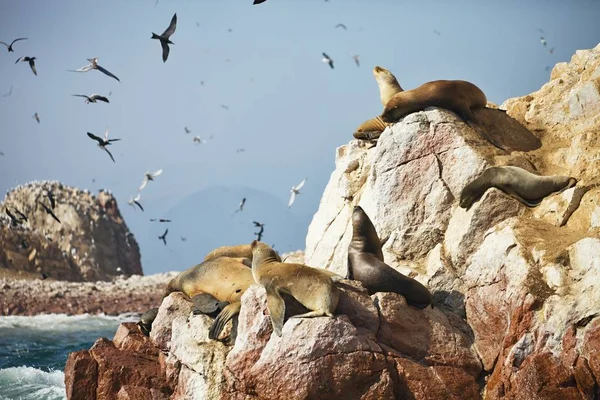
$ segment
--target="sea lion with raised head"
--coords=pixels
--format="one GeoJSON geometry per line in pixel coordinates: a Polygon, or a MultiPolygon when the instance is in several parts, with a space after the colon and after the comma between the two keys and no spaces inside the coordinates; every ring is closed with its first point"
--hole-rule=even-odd
{"type": "Polygon", "coordinates": [[[471,110],[485,108],[487,104],[487,99],[483,91],[472,83],[461,80],[439,80],[426,83],[414,89],[402,91],[393,95],[385,105],[381,118],[384,123],[394,123],[409,114],[430,107],[439,107],[455,112],[471,127],[481,134],[485,139],[498,148],[503,149],[486,131],[471,110]]]}
{"type": "Polygon", "coordinates": [[[264,243],[254,240],[251,245],[253,250],[252,272],[255,282],[266,288],[267,304],[274,332],[281,337],[284,322],[285,304],[282,294],[289,294],[310,311],[306,313],[292,316],[291,318],[306,318],[324,316],[333,317],[339,298],[339,291],[329,275],[315,268],[310,267],[303,264],[287,263],[280,262],[274,250],[264,243]]]}
{"type": "Polygon", "coordinates": [[[534,207],[540,204],[543,199],[551,194],[561,192],[576,185],[577,181],[575,178],[566,176],[542,176],[534,174],[524,169],[514,166],[494,166],[486,169],[482,174],[465,186],[461,192],[459,206],[468,210],[474,203],[478,201],[489,188],[494,187],[498,189],[529,207],[534,207]]]}
{"type": "MultiPolygon", "coordinates": [[[[375,66],[372,71],[378,85],[380,93],[380,99],[384,108],[387,103],[395,94],[403,91],[394,75],[388,70],[379,66],[375,66]]],[[[378,139],[387,126],[387,124],[378,116],[362,123],[356,130],[353,135],[356,139],[371,140],[378,139]]]]}
{"type": "Polygon", "coordinates": [[[432,303],[432,297],[428,289],[419,282],[402,274],[384,263],[381,243],[379,239],[375,228],[368,216],[360,206],[355,206],[352,215],[353,236],[348,249],[348,279],[359,280],[371,295],[377,292],[393,292],[402,295],[409,305],[423,309],[432,303]]]}

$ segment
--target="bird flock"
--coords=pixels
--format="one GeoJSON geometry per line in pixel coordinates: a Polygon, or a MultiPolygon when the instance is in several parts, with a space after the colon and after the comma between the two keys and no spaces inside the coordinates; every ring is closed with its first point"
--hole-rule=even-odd
{"type": "MultiPolygon", "coordinates": [[[[177,28],[177,15],[175,12],[168,26],[161,35],[151,32],[151,39],[159,41],[162,51],[162,60],[164,64],[168,59],[170,54],[170,45],[176,44],[170,40],[177,28]]],[[[143,213],[144,209],[141,203],[141,193],[150,181],[153,181],[162,174],[163,169],[159,169],[153,172],[146,171],[141,184],[135,196],[131,196],[127,203],[135,209],[139,208],[143,213]]],[[[117,76],[99,64],[99,57],[87,58],[89,64],[74,70],[68,69],[69,72],[85,73],[91,71],[96,70],[117,81],[121,82],[117,76]]],[[[107,147],[122,139],[119,138],[109,139],[107,127],[103,138],[91,132],[87,132],[88,137],[97,142],[97,147],[106,152],[113,162],[116,162],[114,156],[107,147]]],[[[86,104],[102,102],[110,104],[108,96],[95,93],[90,95],[84,94],[75,94],[71,96],[83,98],[86,104]]],[[[298,184],[291,187],[288,208],[291,208],[306,182],[305,178],[298,184]]],[[[38,76],[35,56],[21,56],[14,63],[28,63],[29,67],[34,75],[38,76]]],[[[9,217],[12,225],[21,223],[28,219],[20,211],[14,210],[16,216],[6,209],[6,213],[9,217]]],[[[59,218],[52,211],[56,205],[51,193],[49,193],[50,207],[39,201],[40,206],[60,224],[59,218]]],[[[0,41],[7,48],[8,52],[15,52],[15,44],[29,39],[25,37],[19,37],[8,43],[0,41]]],[[[256,221],[252,221],[255,227],[260,228],[254,234],[260,242],[264,233],[265,224],[256,221]]],[[[540,42],[547,50],[549,54],[553,54],[555,47],[548,48],[543,29],[537,29],[540,35],[540,42]]],[[[328,64],[330,68],[334,70],[334,60],[327,53],[322,52],[322,62],[328,64]]],[[[195,134],[191,140],[196,144],[206,144],[208,141],[195,134]]],[[[356,54],[350,54],[356,66],[360,68],[360,56],[356,54]]],[[[244,196],[234,214],[242,211],[247,200],[244,196]]],[[[166,246],[168,229],[158,237],[166,246]]],[[[347,25],[339,23],[333,28],[348,31],[347,25]]],[[[41,118],[36,111],[32,118],[39,124],[41,118]]],[[[266,2],[266,0],[253,0],[253,6],[266,2]]],[[[8,97],[12,94],[13,88],[11,84],[10,90],[1,97],[8,97]]],[[[150,219],[150,221],[167,222],[172,222],[166,219],[150,219]]],[[[192,131],[186,125],[183,130],[189,135],[192,131]]],[[[432,32],[440,37],[441,32],[437,29],[432,32]]],[[[244,152],[245,148],[237,148],[236,153],[244,152]]],[[[228,110],[229,106],[222,104],[223,109],[228,110]]],[[[181,237],[182,242],[187,238],[181,237]]],[[[208,140],[213,139],[212,134],[208,140]]],[[[1,151],[0,156],[5,155],[1,151]]]]}

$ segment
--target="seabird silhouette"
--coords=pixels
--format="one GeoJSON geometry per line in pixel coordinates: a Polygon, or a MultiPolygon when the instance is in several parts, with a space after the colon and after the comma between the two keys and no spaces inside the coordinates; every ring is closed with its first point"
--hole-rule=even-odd
{"type": "Polygon", "coordinates": [[[21,61],[24,62],[28,62],[31,69],[35,76],[36,75],[37,77],[37,71],[35,65],[35,61],[36,57],[32,57],[24,56],[25,57],[21,57],[16,60],[15,64],[21,61]]]}
{"type": "Polygon", "coordinates": [[[162,49],[162,56],[163,62],[167,62],[166,61],[169,55],[170,49],[168,45],[171,44],[175,44],[170,40],[170,36],[175,32],[177,21],[177,17],[176,13],[175,13],[168,27],[161,35],[156,35],[153,31],[151,39],[159,39],[162,49]]]}
{"type": "Polygon", "coordinates": [[[160,169],[156,171],[152,173],[153,172],[146,171],[144,177],[143,181],[139,189],[137,190],[139,191],[143,190],[149,181],[153,180],[163,172],[163,169],[160,169]]]}
{"type": "Polygon", "coordinates": [[[191,129],[190,131],[186,125],[184,128],[185,133],[187,134],[191,133],[191,129]]]}
{"type": "Polygon", "coordinates": [[[53,213],[52,209],[51,209],[44,204],[40,201],[37,202],[43,207],[46,212],[47,213],[52,216],[53,219],[60,223],[62,222],[58,219],[58,217],[53,213]]]}
{"type": "Polygon", "coordinates": [[[345,30],[347,30],[347,28],[344,24],[340,23],[336,25],[335,28],[341,27],[342,28],[345,30]]]}
{"type": "Polygon", "coordinates": [[[297,185],[298,186],[293,186],[290,191],[291,195],[288,206],[288,208],[290,208],[294,202],[297,194],[300,194],[300,190],[304,185],[306,181],[306,179],[304,179],[304,180],[297,185]]]}
{"type": "Polygon", "coordinates": [[[331,68],[334,69],[333,61],[327,54],[323,52],[322,54],[324,58],[323,57],[322,62],[327,63],[328,63],[331,68]]]}
{"type": "Polygon", "coordinates": [[[99,147],[108,153],[113,162],[115,162],[114,158],[110,151],[105,147],[109,145],[113,142],[121,140],[122,139],[108,139],[108,128],[105,133],[105,135],[104,139],[101,138],[93,134],[94,133],[87,132],[88,137],[98,142],[98,147],[99,147]]]}
{"type": "Polygon", "coordinates": [[[165,246],[167,245],[166,238],[168,231],[168,227],[163,234],[164,235],[159,236],[158,238],[162,240],[164,242],[165,246]]]}
{"type": "Polygon", "coordinates": [[[27,38],[18,38],[14,40],[10,43],[10,45],[4,42],[0,41],[0,45],[1,44],[5,45],[8,49],[8,52],[14,52],[13,47],[12,47],[15,42],[22,40],[27,40],[27,38]]]}
{"type": "Polygon", "coordinates": [[[361,56],[357,55],[353,55],[353,58],[358,68],[359,67],[360,67],[359,57],[361,56]]]}
{"type": "Polygon", "coordinates": [[[246,200],[245,196],[241,201],[238,207],[238,209],[236,209],[235,213],[242,211],[246,201],[246,200]]]}
{"type": "Polygon", "coordinates": [[[200,138],[200,136],[194,136],[193,138],[193,142],[197,144],[199,144],[206,143],[207,141],[200,138]]]}
{"type": "Polygon", "coordinates": [[[89,96],[86,95],[76,94],[71,95],[77,97],[82,97],[86,99],[85,102],[86,104],[93,103],[97,103],[97,101],[104,101],[102,102],[110,103],[107,97],[99,95],[100,94],[93,94],[89,96]]]}
{"type": "Polygon", "coordinates": [[[158,219],[154,218],[149,220],[152,222],[153,222],[157,221],[161,223],[169,223],[172,221],[169,219],[164,219],[162,218],[158,219]]]}
{"type": "Polygon", "coordinates": [[[135,198],[131,196],[130,197],[130,201],[129,199],[128,204],[132,206],[135,209],[136,204],[141,210],[143,212],[144,210],[142,206],[139,202],[141,198],[141,193],[138,192],[138,193],[135,198]]]}
{"type": "Polygon", "coordinates": [[[54,209],[56,205],[56,202],[53,194],[52,191],[47,191],[46,194],[50,202],[51,208],[54,209]]]}
{"type": "Polygon", "coordinates": [[[254,0],[253,3],[253,5],[257,5],[262,3],[266,1],[267,0],[254,0]]]}
{"type": "Polygon", "coordinates": [[[260,228],[259,231],[253,234],[257,236],[257,240],[260,241],[261,241],[263,233],[264,233],[264,227],[265,225],[266,224],[255,221],[253,221],[253,223],[255,226],[260,228]]]}
{"type": "Polygon", "coordinates": [[[97,62],[99,58],[89,58],[91,59],[87,59],[90,63],[90,64],[80,68],[76,70],[67,70],[70,72],[87,72],[94,69],[98,70],[106,75],[115,79],[120,82],[120,79],[116,76],[98,64],[97,62]]]}
{"type": "Polygon", "coordinates": [[[36,112],[33,117],[37,122],[38,124],[40,123],[40,119],[38,113],[36,112]]]}

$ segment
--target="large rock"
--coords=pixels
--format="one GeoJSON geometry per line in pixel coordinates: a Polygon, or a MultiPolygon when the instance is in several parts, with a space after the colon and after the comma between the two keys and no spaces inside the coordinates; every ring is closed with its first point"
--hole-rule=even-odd
{"type": "Polygon", "coordinates": [[[149,338],[142,334],[135,323],[123,323],[119,327],[112,342],[105,338],[98,339],[89,351],[85,350],[69,354],[65,370],[65,384],[68,399],[78,400],[111,399],[152,399],[161,400],[165,399],[174,391],[167,381],[165,372],[161,367],[159,360],[159,350],[153,346],[149,338]]]}
{"type": "Polygon", "coordinates": [[[57,182],[44,181],[30,183],[16,188],[7,193],[0,207],[10,209],[16,216],[15,209],[26,215],[28,221],[18,226],[11,226],[10,221],[3,212],[0,218],[0,242],[4,243],[0,250],[0,269],[20,275],[38,277],[43,273],[51,278],[74,281],[108,280],[118,276],[143,275],[138,244],[127,227],[119,211],[116,200],[108,191],[100,191],[96,197],[88,191],[72,188],[57,182]],[[46,194],[51,191],[57,204],[52,211],[62,223],[55,221],[39,204],[39,201],[50,207],[50,202],[46,194]]]}

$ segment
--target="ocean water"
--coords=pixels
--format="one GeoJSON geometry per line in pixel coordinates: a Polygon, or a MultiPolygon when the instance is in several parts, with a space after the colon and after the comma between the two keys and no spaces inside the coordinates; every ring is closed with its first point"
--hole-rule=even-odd
{"type": "Polygon", "coordinates": [[[87,349],[100,337],[112,338],[120,322],[137,321],[140,314],[126,314],[116,317],[97,315],[86,315],[69,316],[62,314],[49,314],[30,317],[14,316],[0,317],[0,400],[52,400],[65,399],[64,368],[68,353],[83,349],[87,349]]]}

